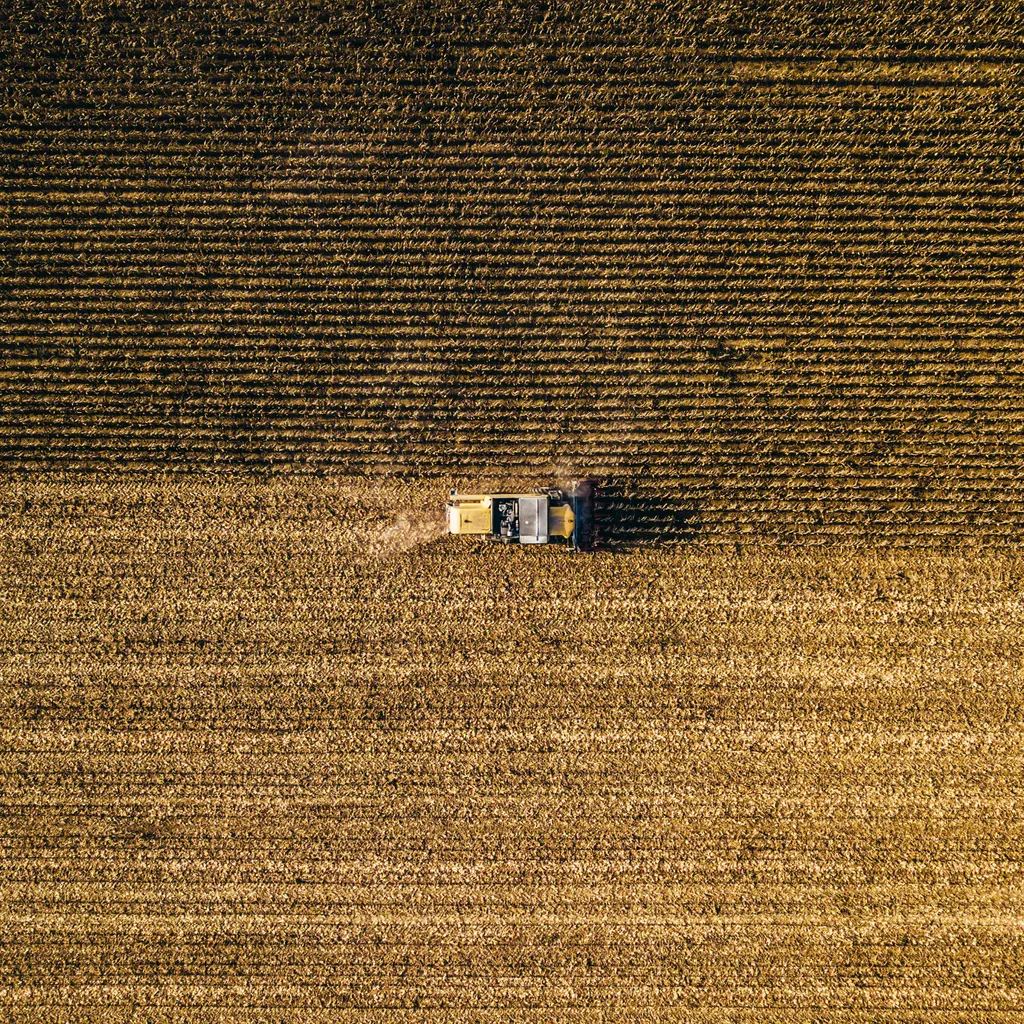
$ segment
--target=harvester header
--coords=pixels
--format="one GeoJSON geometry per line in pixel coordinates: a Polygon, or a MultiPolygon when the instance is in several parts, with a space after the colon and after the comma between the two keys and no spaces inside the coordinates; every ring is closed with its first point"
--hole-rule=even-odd
{"type": "Polygon", "coordinates": [[[592,481],[585,480],[563,487],[544,488],[534,492],[479,494],[458,494],[455,489],[451,490],[447,507],[448,533],[480,535],[497,542],[531,544],[563,543],[568,550],[580,551],[592,549],[594,541],[593,521],[594,487],[592,481]]]}

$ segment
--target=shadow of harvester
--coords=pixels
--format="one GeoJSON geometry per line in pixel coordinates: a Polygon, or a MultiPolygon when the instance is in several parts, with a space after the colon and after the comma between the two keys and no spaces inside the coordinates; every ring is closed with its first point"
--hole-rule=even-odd
{"type": "Polygon", "coordinates": [[[677,497],[639,493],[624,483],[605,479],[597,485],[594,503],[594,518],[597,547],[613,550],[621,550],[635,547],[687,543],[696,539],[701,529],[699,511],[690,503],[677,497]]]}

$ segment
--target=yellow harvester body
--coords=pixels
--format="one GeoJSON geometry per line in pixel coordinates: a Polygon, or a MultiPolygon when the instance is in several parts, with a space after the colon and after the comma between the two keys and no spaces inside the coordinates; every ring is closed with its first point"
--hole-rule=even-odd
{"type": "Polygon", "coordinates": [[[452,534],[485,536],[492,540],[508,543],[545,544],[557,539],[573,550],[589,549],[592,537],[593,486],[587,481],[582,481],[565,488],[554,487],[534,492],[482,494],[460,494],[451,490],[447,507],[448,532],[452,534]]]}
{"type": "MultiPolygon", "coordinates": [[[[494,500],[511,498],[521,502],[521,498],[537,499],[540,504],[549,496],[542,494],[519,495],[507,494],[489,495],[459,495],[448,505],[449,532],[453,534],[471,534],[488,535],[492,533],[492,510],[494,500]]],[[[570,505],[554,505],[547,503],[547,536],[569,539],[572,535],[576,519],[570,505]]]]}

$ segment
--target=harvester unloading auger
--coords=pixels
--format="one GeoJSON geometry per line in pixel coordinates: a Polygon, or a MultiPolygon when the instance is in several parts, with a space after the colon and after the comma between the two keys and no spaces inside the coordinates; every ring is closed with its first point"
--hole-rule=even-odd
{"type": "Polygon", "coordinates": [[[580,480],[566,487],[545,488],[527,493],[461,494],[452,489],[447,507],[448,533],[482,535],[494,541],[507,543],[536,544],[563,542],[568,550],[585,551],[594,547],[594,510],[595,486],[591,480],[580,480]]]}

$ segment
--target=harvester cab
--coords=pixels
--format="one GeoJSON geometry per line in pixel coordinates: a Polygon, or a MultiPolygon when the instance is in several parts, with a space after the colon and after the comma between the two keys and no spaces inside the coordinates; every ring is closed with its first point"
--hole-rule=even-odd
{"type": "Polygon", "coordinates": [[[592,548],[594,541],[593,519],[594,487],[592,482],[583,480],[564,488],[547,488],[528,493],[472,494],[459,495],[455,489],[451,490],[447,510],[448,533],[481,535],[498,542],[528,544],[564,543],[568,550],[581,551],[592,548]]]}

